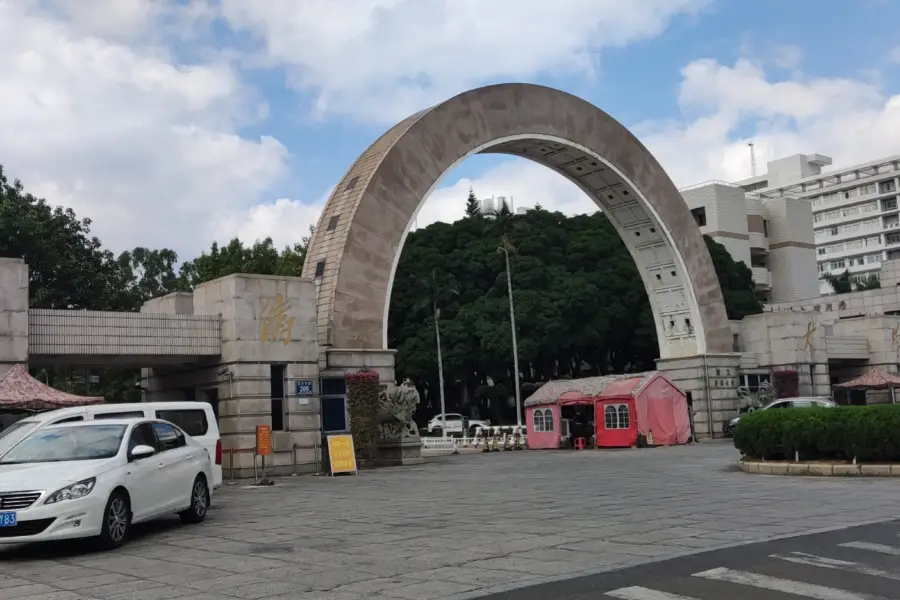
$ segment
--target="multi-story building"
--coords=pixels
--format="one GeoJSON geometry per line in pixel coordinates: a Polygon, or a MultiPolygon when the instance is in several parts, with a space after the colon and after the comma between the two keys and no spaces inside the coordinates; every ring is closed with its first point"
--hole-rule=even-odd
{"type": "Polygon", "coordinates": [[[812,219],[808,201],[789,195],[776,198],[763,198],[754,193],[749,193],[737,185],[719,181],[712,181],[699,184],[680,190],[702,233],[722,244],[736,261],[744,262],[751,270],[757,293],[763,302],[789,302],[818,295],[812,219]]]}
{"type": "MultiPolygon", "coordinates": [[[[882,262],[900,258],[900,211],[898,207],[898,176],[900,172],[900,155],[822,173],[822,167],[831,165],[833,159],[819,154],[798,154],[767,162],[767,173],[734,183],[745,191],[758,195],[764,205],[782,198],[800,198],[809,203],[814,231],[814,238],[819,285],[814,295],[835,293],[830,284],[823,278],[827,275],[839,275],[848,270],[855,281],[877,275],[882,262]]],[[[782,302],[789,300],[773,296],[773,301],[782,302]]]]}

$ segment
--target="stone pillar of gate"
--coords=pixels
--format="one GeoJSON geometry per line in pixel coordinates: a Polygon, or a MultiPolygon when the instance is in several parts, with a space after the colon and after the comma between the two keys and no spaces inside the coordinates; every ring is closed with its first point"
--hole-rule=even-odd
{"type": "Polygon", "coordinates": [[[723,425],[725,420],[736,415],[739,407],[737,389],[739,385],[739,372],[741,355],[736,353],[710,354],[681,358],[657,360],[657,368],[665,373],[668,378],[689,396],[689,408],[693,425],[695,439],[719,438],[723,436],[723,425]]]}
{"type": "MultiPolygon", "coordinates": [[[[351,349],[327,348],[320,358],[320,376],[324,378],[329,377],[343,377],[347,374],[365,370],[375,371],[379,376],[380,385],[384,393],[389,393],[396,387],[395,370],[395,360],[396,350],[374,349],[351,349]]],[[[419,464],[423,462],[421,450],[423,444],[417,430],[398,437],[384,438],[379,431],[377,462],[382,465],[404,465],[419,464]]]]}
{"type": "Polygon", "coordinates": [[[29,355],[28,340],[29,273],[27,264],[20,258],[0,258],[0,377],[16,364],[27,364],[29,355]]]}

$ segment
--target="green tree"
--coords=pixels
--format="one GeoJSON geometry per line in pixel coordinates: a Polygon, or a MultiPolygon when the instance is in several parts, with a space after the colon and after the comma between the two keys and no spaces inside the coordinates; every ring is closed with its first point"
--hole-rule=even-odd
{"type": "MultiPolygon", "coordinates": [[[[655,325],[647,296],[633,261],[618,234],[602,213],[572,217],[545,210],[534,210],[522,215],[498,214],[487,219],[463,219],[452,224],[438,223],[410,234],[401,255],[393,289],[388,328],[390,346],[397,349],[397,375],[414,379],[423,395],[422,417],[437,413],[439,382],[433,322],[409,318],[428,291],[422,280],[435,270],[451,281],[461,282],[458,295],[443,299],[440,312],[441,349],[448,411],[464,409],[467,402],[482,416],[511,418],[515,407],[506,402],[515,386],[505,268],[495,251],[505,238],[516,250],[512,274],[522,389],[533,389],[527,384],[563,377],[652,369],[658,352],[655,325]]],[[[754,293],[751,273],[742,263],[735,263],[722,246],[708,240],[731,319],[762,310],[754,293]]]]}
{"type": "Polygon", "coordinates": [[[756,294],[751,270],[742,262],[735,262],[725,247],[708,236],[704,236],[705,241],[716,271],[722,291],[729,320],[739,320],[748,315],[762,313],[762,305],[756,294]]]}
{"type": "Polygon", "coordinates": [[[478,200],[474,192],[473,188],[470,187],[469,193],[467,199],[465,213],[468,217],[481,216],[481,208],[478,200]]]}
{"type": "Polygon", "coordinates": [[[823,277],[829,284],[832,288],[835,294],[843,294],[852,292],[852,282],[849,270],[846,270],[839,275],[834,275],[830,273],[824,274],[823,277]]]}
{"type": "Polygon", "coordinates": [[[880,280],[878,275],[872,274],[855,282],[854,286],[856,291],[861,291],[879,289],[881,288],[880,280]]]}

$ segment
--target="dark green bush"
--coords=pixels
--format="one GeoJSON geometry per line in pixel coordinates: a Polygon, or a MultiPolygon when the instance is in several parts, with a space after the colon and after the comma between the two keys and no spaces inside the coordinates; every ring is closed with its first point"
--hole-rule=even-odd
{"type": "Polygon", "coordinates": [[[833,408],[804,408],[763,410],[744,415],[737,425],[734,436],[734,446],[749,457],[770,459],[793,458],[796,451],[802,460],[850,460],[854,458],[861,462],[900,462],[900,405],[873,405],[869,406],[845,406],[833,408]]]}

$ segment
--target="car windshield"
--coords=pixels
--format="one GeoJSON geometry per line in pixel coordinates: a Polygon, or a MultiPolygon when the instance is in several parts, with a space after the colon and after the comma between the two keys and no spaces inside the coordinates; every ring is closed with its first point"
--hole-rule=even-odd
{"type": "Polygon", "coordinates": [[[38,423],[34,421],[21,420],[14,423],[2,431],[0,431],[0,440],[15,432],[18,435],[13,437],[19,437],[36,427],[38,423]]]}
{"type": "Polygon", "coordinates": [[[119,451],[127,426],[115,424],[92,424],[72,427],[54,427],[43,429],[31,435],[13,449],[0,460],[0,464],[14,464],[105,459],[115,456],[119,451]]]}

